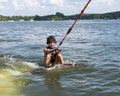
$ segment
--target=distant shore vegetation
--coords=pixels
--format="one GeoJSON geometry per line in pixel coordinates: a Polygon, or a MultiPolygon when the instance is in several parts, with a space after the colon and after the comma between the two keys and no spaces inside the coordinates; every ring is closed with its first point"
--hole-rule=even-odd
{"type": "MultiPolygon", "coordinates": [[[[62,13],[58,12],[57,11],[55,15],[54,15],[38,16],[40,15],[30,16],[6,16],[0,15],[0,21],[37,21],[52,20],[75,20],[78,14],[72,15],[67,16],[62,13]]],[[[116,11],[118,12],[113,12],[101,14],[83,14],[80,19],[83,20],[97,20],[101,19],[105,20],[114,19],[119,19],[120,21],[120,11],[116,11]]]]}

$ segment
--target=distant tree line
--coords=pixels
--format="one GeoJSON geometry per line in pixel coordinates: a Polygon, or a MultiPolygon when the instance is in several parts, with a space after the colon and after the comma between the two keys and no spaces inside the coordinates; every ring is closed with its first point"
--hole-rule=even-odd
{"type": "MultiPolygon", "coordinates": [[[[0,21],[10,21],[11,20],[18,21],[22,20],[27,21],[33,20],[34,21],[49,20],[74,20],[76,18],[78,14],[74,15],[66,16],[62,13],[58,12],[54,15],[40,16],[39,15],[31,16],[4,16],[0,15],[0,21]]],[[[116,11],[118,12],[114,12],[102,14],[83,14],[80,19],[85,20],[101,19],[120,19],[120,11],[116,11]]]]}
{"type": "Polygon", "coordinates": [[[35,16],[4,16],[0,15],[0,21],[10,21],[11,20],[18,21],[22,20],[27,21],[33,20],[33,17],[35,16]]]}

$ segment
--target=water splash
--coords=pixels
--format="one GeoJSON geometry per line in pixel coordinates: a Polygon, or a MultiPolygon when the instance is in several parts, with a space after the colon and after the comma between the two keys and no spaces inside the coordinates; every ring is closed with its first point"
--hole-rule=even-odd
{"type": "Polygon", "coordinates": [[[5,56],[0,56],[0,96],[21,96],[20,87],[27,86],[29,85],[29,81],[26,78],[27,75],[31,75],[32,70],[39,67],[38,66],[38,65],[34,63],[29,62],[17,59],[18,58],[13,58],[13,56],[7,55],[3,55],[5,56]]]}
{"type": "Polygon", "coordinates": [[[20,92],[20,91],[16,85],[15,85],[13,81],[14,81],[14,77],[10,74],[6,72],[2,72],[1,74],[0,72],[0,96],[19,96],[20,92]]]}
{"type": "Polygon", "coordinates": [[[34,63],[29,62],[17,59],[18,58],[13,58],[13,56],[6,55],[1,58],[0,59],[1,66],[0,67],[2,71],[5,71],[12,74],[13,75],[20,75],[26,73],[30,73],[33,69],[38,68],[38,65],[34,63]]]}

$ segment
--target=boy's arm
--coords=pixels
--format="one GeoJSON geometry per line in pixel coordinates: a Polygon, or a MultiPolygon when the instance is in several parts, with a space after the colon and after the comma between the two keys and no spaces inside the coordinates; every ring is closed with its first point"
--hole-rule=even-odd
{"type": "Polygon", "coordinates": [[[58,53],[62,50],[58,49],[50,49],[44,48],[44,54],[48,54],[54,51],[57,53],[58,53]]]}
{"type": "Polygon", "coordinates": [[[46,54],[50,53],[50,49],[44,48],[43,50],[45,54],[46,54]]]}
{"type": "Polygon", "coordinates": [[[50,49],[44,48],[44,53],[47,53],[45,54],[53,52],[54,51],[62,51],[59,49],[50,49]]]}

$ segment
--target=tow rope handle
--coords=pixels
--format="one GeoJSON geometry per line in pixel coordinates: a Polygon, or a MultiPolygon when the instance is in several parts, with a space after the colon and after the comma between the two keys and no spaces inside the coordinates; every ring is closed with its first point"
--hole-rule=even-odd
{"type": "Polygon", "coordinates": [[[80,20],[81,15],[82,15],[89,4],[92,0],[89,0],[81,11],[80,13],[76,18],[74,22],[71,26],[66,33],[66,34],[63,38],[61,42],[59,44],[57,48],[58,49],[60,47],[67,36],[71,31],[74,26],[78,20],[79,18],[80,20]]]}

